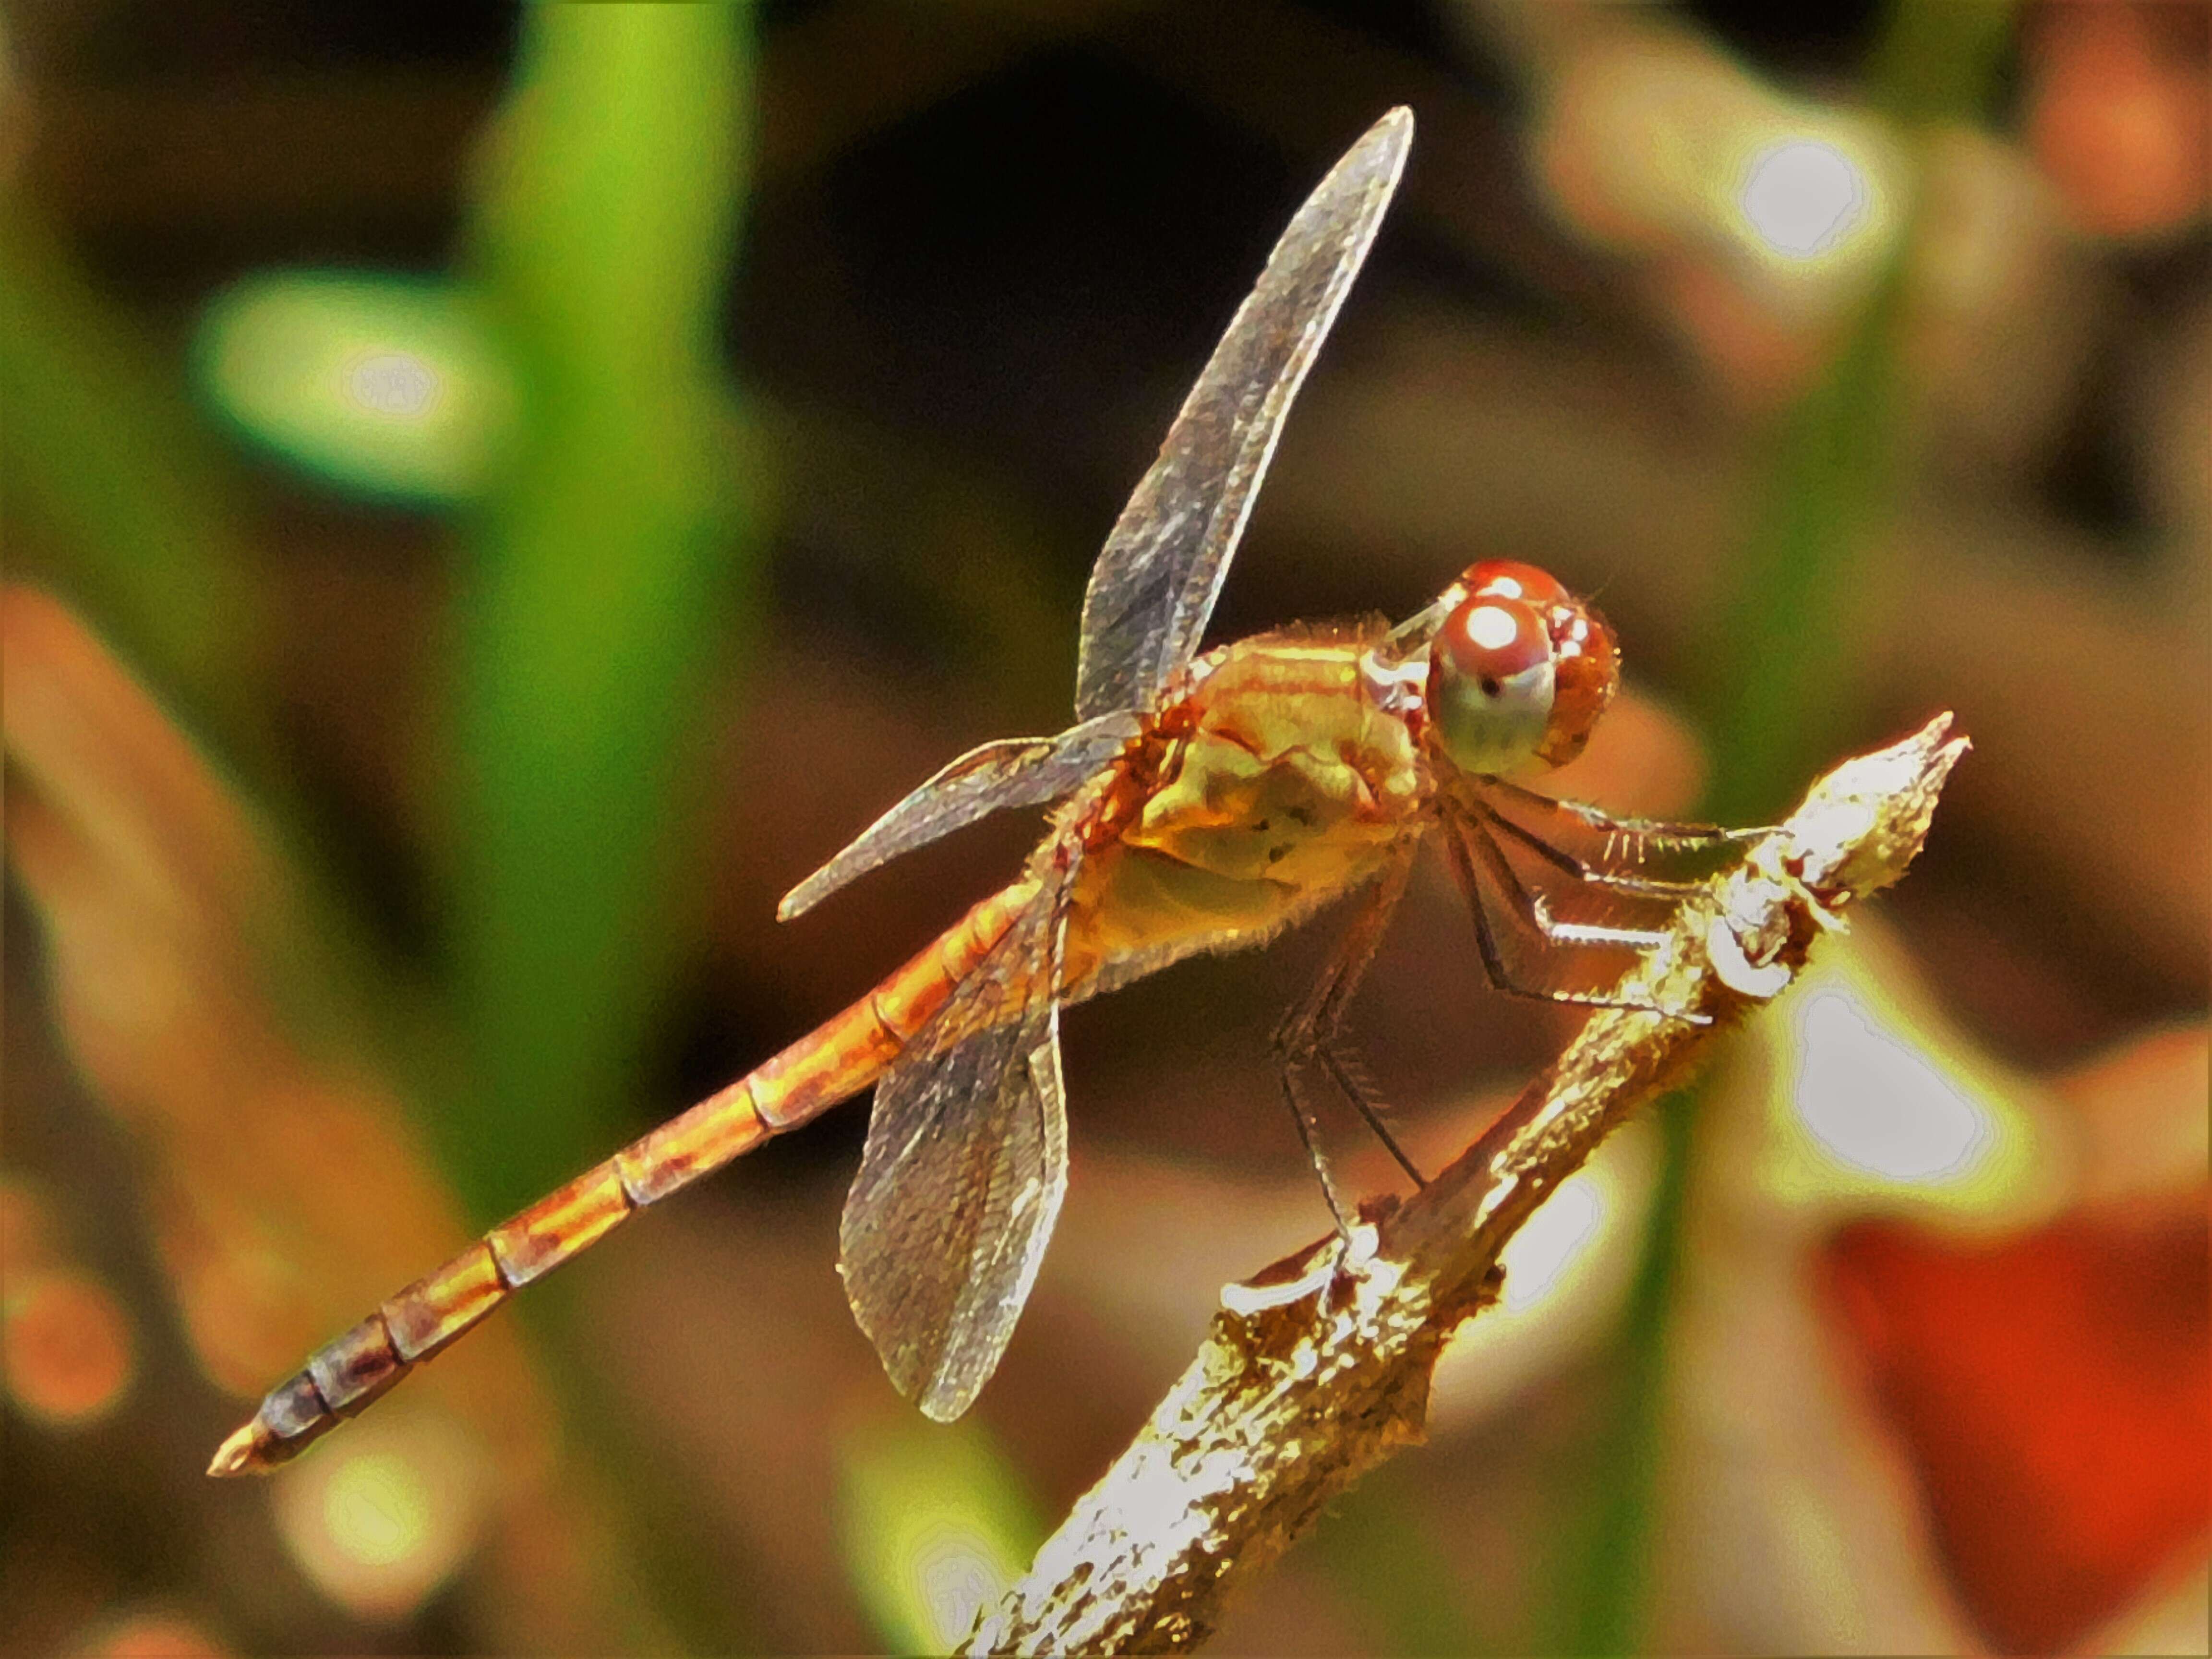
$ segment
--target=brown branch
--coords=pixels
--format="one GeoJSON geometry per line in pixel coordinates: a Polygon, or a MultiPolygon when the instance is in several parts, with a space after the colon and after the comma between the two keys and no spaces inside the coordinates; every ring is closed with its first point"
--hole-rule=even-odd
{"type": "Polygon", "coordinates": [[[1263,1574],[1330,1501],[1397,1449],[1423,1438],[1431,1367],[1459,1324],[1498,1293],[1500,1249],[1532,1212],[1635,1107],[1680,1073],[1722,1027],[1772,998],[1796,977],[1816,937],[1841,925],[1839,911],[1898,878],[1919,850],[1944,779],[1968,744],[1949,737],[1948,714],[1896,746],[1847,762],[1815,783],[1796,813],[1681,904],[1665,936],[1619,984],[1620,998],[1707,1016],[1711,1024],[1637,1010],[1600,1010],[1560,1057],[1464,1155],[1409,1201],[1370,1212],[1340,1266],[1333,1237],[1224,1291],[1224,1307],[1200,1353],[1133,1442],[1041,1550],[1028,1576],[980,1619],[962,1652],[1139,1653],[1190,1649],[1209,1635],[1231,1589],[1263,1574]]]}

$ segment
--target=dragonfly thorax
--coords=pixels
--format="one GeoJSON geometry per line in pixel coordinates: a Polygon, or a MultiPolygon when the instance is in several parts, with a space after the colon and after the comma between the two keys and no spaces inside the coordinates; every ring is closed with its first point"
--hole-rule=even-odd
{"type": "Polygon", "coordinates": [[[1611,629],[1599,615],[1540,568],[1509,561],[1486,561],[1473,565],[1432,609],[1443,612],[1427,649],[1423,732],[1431,759],[1467,775],[1497,776],[1564,764],[1579,754],[1618,684],[1617,654],[1611,629]]]}

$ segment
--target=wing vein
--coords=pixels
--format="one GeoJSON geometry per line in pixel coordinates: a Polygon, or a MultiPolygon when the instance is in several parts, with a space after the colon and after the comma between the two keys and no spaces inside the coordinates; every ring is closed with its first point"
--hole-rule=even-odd
{"type": "Polygon", "coordinates": [[[1155,460],[1136,488],[1094,566],[1084,609],[1076,703],[1079,719],[1151,704],[1170,676],[1194,654],[1295,397],[1364,258],[1401,173],[1413,130],[1411,112],[1399,108],[1384,116],[1333,168],[1293,217],[1176,417],[1155,460]]]}

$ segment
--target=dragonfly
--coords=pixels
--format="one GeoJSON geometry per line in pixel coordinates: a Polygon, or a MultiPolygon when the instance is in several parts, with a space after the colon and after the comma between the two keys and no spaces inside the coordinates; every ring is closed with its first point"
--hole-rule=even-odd
{"type": "Polygon", "coordinates": [[[1557,919],[1503,850],[1510,845],[1573,880],[1662,902],[1686,886],[1647,872],[1647,857],[1752,833],[1620,817],[1532,790],[1524,781],[1578,755],[1620,683],[1615,635],[1599,613],[1540,568],[1502,559],[1474,562],[1414,617],[1282,629],[1202,653],[1199,646],[1290,408],[1369,251],[1406,163],[1414,124],[1405,108],[1388,112],[1344,155],[1294,216],[1200,376],[1095,562],[1082,611],[1073,726],[1054,737],[988,742],[953,761],[890,809],[781,902],[787,920],[890,860],[1003,808],[1050,805],[1048,832],[1018,877],[813,1032],[486,1234],[318,1351],[216,1452],[212,1474],[270,1470],[354,1415],[513,1297],[628,1220],[752,1149],[873,1086],[871,1127],[842,1219],[840,1268],[852,1310],[898,1390],[940,1422],[965,1413],[995,1370],[1034,1284],[1067,1185],[1068,1151],[1058,1035],[1061,1009],[1194,955],[1254,947],[1340,900],[1358,899],[1340,944],[1274,1039],[1283,1089],[1342,1235],[1348,1221],[1316,1142],[1316,1088],[1338,1090],[1415,1182],[1421,1181],[1342,1041],[1346,1011],[1404,892],[1417,848],[1436,841],[1472,902],[1477,951],[1493,984],[1558,1001],[1606,1004],[1596,994],[1522,982],[1501,930],[1517,917],[1552,943],[1638,945],[1656,933],[1557,919]],[[1603,837],[1591,854],[1572,852],[1537,823],[1603,837]]]}

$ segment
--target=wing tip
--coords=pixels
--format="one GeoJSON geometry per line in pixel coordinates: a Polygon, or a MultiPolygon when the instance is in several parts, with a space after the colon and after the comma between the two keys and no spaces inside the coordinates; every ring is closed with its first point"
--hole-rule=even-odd
{"type": "Polygon", "coordinates": [[[921,1396],[916,1402],[923,1415],[937,1424],[950,1425],[966,1414],[974,1403],[977,1391],[971,1389],[957,1393],[942,1395],[934,1389],[921,1396]]]}
{"type": "Polygon", "coordinates": [[[789,922],[809,911],[852,878],[852,874],[839,870],[844,855],[840,856],[790,889],[778,902],[775,916],[779,922],[789,922]]]}
{"type": "Polygon", "coordinates": [[[1388,169],[1393,189],[1403,170],[1413,141],[1416,125],[1414,113],[1410,106],[1401,105],[1391,109],[1377,122],[1376,129],[1381,145],[1389,157],[1388,169]]]}
{"type": "Polygon", "coordinates": [[[1371,125],[1355,149],[1372,151],[1380,150],[1401,155],[1410,148],[1415,128],[1415,114],[1409,106],[1399,105],[1389,109],[1371,125]]]}
{"type": "Polygon", "coordinates": [[[1411,148],[1416,119],[1409,106],[1395,106],[1376,119],[1340,157],[1299,212],[1302,218],[1319,204],[1350,185],[1364,199],[1361,217],[1370,233],[1400,182],[1411,148]]]}

